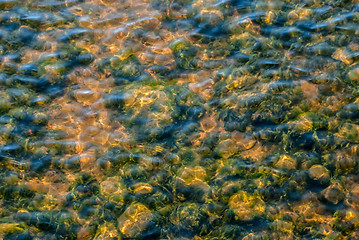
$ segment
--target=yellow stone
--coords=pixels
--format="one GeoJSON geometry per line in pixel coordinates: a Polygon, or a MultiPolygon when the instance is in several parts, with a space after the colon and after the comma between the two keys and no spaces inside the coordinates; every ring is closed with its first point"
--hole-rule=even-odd
{"type": "Polygon", "coordinates": [[[94,239],[99,240],[121,239],[119,237],[119,233],[116,228],[116,226],[112,223],[107,222],[100,226],[98,232],[95,237],[94,239]]]}
{"type": "Polygon", "coordinates": [[[312,121],[305,116],[301,116],[301,118],[297,121],[293,124],[295,124],[295,128],[299,130],[308,131],[312,130],[313,129],[313,125],[312,121]]]}
{"type": "Polygon", "coordinates": [[[345,195],[344,188],[337,182],[334,183],[322,191],[322,193],[327,201],[328,201],[334,204],[337,204],[344,199],[345,195]]]}
{"type": "Polygon", "coordinates": [[[137,183],[134,185],[134,189],[133,192],[137,194],[148,194],[152,192],[152,186],[150,184],[146,183],[145,183],[139,182],[141,183],[137,183]]]}
{"type": "Polygon", "coordinates": [[[353,61],[349,52],[344,48],[339,48],[333,53],[332,58],[333,58],[337,60],[339,60],[343,62],[348,65],[352,64],[353,61]]]}
{"type": "Polygon", "coordinates": [[[265,23],[268,24],[272,24],[273,21],[275,17],[275,13],[272,11],[268,11],[264,19],[265,23]]]}
{"type": "Polygon", "coordinates": [[[98,93],[95,92],[95,91],[88,89],[78,89],[73,92],[74,94],[75,99],[80,103],[84,105],[91,105],[96,101],[98,97],[98,93]]]}
{"type": "Polygon", "coordinates": [[[136,238],[140,233],[146,229],[148,225],[152,218],[152,214],[150,210],[145,206],[143,204],[137,203],[133,203],[135,204],[131,204],[119,218],[118,221],[118,226],[122,234],[123,234],[128,238],[136,238]]]}
{"type": "Polygon", "coordinates": [[[351,81],[359,81],[359,67],[356,68],[352,70],[348,73],[348,76],[351,81]]]}
{"type": "Polygon", "coordinates": [[[359,125],[350,123],[345,123],[341,128],[338,133],[339,135],[352,142],[359,143],[359,125]]]}
{"type": "Polygon", "coordinates": [[[119,178],[117,177],[109,177],[111,178],[107,178],[105,181],[101,182],[101,194],[105,196],[109,196],[115,194],[119,194],[123,192],[123,191],[119,182],[119,178]]]}
{"type": "Polygon", "coordinates": [[[233,155],[237,152],[238,152],[239,148],[238,144],[233,140],[232,139],[228,139],[220,142],[217,147],[217,150],[222,157],[226,159],[233,155]]]}
{"type": "Polygon", "coordinates": [[[2,234],[6,234],[15,232],[23,230],[20,226],[20,224],[16,223],[1,223],[0,226],[0,237],[2,234]]]}
{"type": "Polygon", "coordinates": [[[358,212],[356,210],[352,209],[348,209],[346,212],[346,214],[345,219],[351,221],[355,220],[358,221],[358,212]]]}
{"type": "Polygon", "coordinates": [[[239,220],[246,221],[250,221],[254,219],[255,217],[263,214],[265,210],[265,205],[262,199],[261,200],[258,196],[252,195],[244,191],[241,191],[231,197],[229,201],[229,206],[234,212],[239,220]]]}
{"type": "Polygon", "coordinates": [[[257,141],[255,139],[252,135],[243,133],[238,131],[233,131],[231,135],[233,140],[235,141],[238,146],[240,150],[247,150],[251,148],[255,145],[257,141]]]}
{"type": "Polygon", "coordinates": [[[315,179],[313,180],[329,181],[330,179],[329,170],[323,166],[321,165],[313,165],[309,170],[309,174],[310,178],[315,179]]]}
{"type": "Polygon", "coordinates": [[[192,183],[197,180],[202,181],[206,178],[207,175],[205,169],[199,166],[197,166],[193,168],[185,167],[181,174],[181,178],[187,185],[192,183]]]}
{"type": "Polygon", "coordinates": [[[297,161],[289,156],[287,155],[282,155],[278,161],[275,165],[275,166],[279,168],[288,170],[292,170],[296,169],[297,161]]]}
{"type": "Polygon", "coordinates": [[[204,117],[200,122],[201,127],[204,132],[211,132],[217,125],[217,124],[213,117],[204,117]]]}

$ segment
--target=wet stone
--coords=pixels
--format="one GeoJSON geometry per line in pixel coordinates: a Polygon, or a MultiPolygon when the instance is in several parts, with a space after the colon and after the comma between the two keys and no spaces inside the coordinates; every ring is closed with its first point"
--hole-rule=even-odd
{"type": "Polygon", "coordinates": [[[81,64],[88,64],[92,62],[93,62],[94,58],[95,57],[91,54],[82,54],[76,58],[76,61],[81,64]]]}
{"type": "Polygon", "coordinates": [[[73,170],[79,170],[80,168],[81,158],[78,156],[73,156],[75,157],[71,157],[65,160],[64,159],[64,163],[63,167],[66,169],[73,170]]]}
{"type": "Polygon", "coordinates": [[[356,124],[349,123],[345,123],[341,128],[339,131],[339,135],[342,136],[348,140],[352,142],[359,142],[359,126],[356,124]]]}
{"type": "Polygon", "coordinates": [[[335,48],[327,43],[318,43],[320,44],[316,44],[312,46],[311,45],[310,51],[314,53],[315,54],[323,55],[326,56],[330,56],[334,53],[335,49],[335,48]]]}
{"type": "Polygon", "coordinates": [[[275,37],[287,40],[288,39],[299,36],[302,32],[299,28],[295,27],[284,27],[280,28],[269,27],[262,29],[263,34],[267,34],[275,36],[275,37]]]}
{"type": "Polygon", "coordinates": [[[16,6],[17,2],[16,0],[1,0],[0,3],[0,9],[4,10],[9,9],[15,6],[16,6]]]}
{"type": "Polygon", "coordinates": [[[190,46],[192,44],[189,41],[184,38],[179,38],[172,42],[169,46],[171,50],[175,52],[190,46]]]}
{"type": "Polygon", "coordinates": [[[30,77],[23,76],[17,75],[12,78],[15,83],[19,83],[19,84],[33,88],[41,88],[47,85],[48,81],[45,79],[41,79],[30,77]]]}
{"type": "Polygon", "coordinates": [[[146,183],[136,183],[133,187],[133,192],[136,194],[148,194],[152,192],[152,186],[150,184],[146,183]]]}
{"type": "Polygon", "coordinates": [[[130,205],[120,217],[119,216],[118,223],[118,227],[123,235],[130,238],[138,237],[148,226],[152,218],[152,214],[150,210],[145,206],[141,204],[137,203],[134,204],[130,205]]]}
{"type": "Polygon", "coordinates": [[[188,231],[192,232],[196,230],[196,228],[200,227],[201,214],[202,212],[199,205],[194,203],[190,204],[182,204],[177,207],[171,214],[169,218],[169,219],[171,223],[176,225],[180,225],[182,230],[184,231],[188,231]]]}
{"type": "Polygon", "coordinates": [[[330,180],[330,173],[328,169],[321,165],[316,164],[318,165],[313,165],[309,170],[309,175],[311,179],[318,181],[323,184],[328,183],[330,180]]]}
{"type": "Polygon", "coordinates": [[[101,191],[101,195],[102,194],[108,198],[109,200],[119,204],[123,201],[125,191],[124,190],[124,186],[122,186],[122,185],[119,178],[117,177],[109,177],[111,178],[107,178],[105,181],[101,182],[101,188],[100,186],[101,191]]]}
{"type": "Polygon", "coordinates": [[[218,145],[217,148],[218,153],[224,158],[228,158],[233,155],[239,150],[239,146],[236,143],[236,142],[231,139],[221,141],[218,145]]]}
{"type": "Polygon", "coordinates": [[[289,170],[293,170],[296,169],[297,165],[297,160],[287,155],[282,155],[276,163],[275,166],[281,169],[289,170]]]}
{"type": "Polygon", "coordinates": [[[135,97],[133,93],[127,92],[123,92],[125,93],[117,93],[119,94],[114,93],[109,94],[104,97],[105,105],[106,107],[111,108],[120,108],[133,103],[135,101],[135,97]]]}
{"type": "Polygon", "coordinates": [[[343,155],[339,153],[338,152],[336,159],[335,166],[336,164],[336,170],[341,173],[349,173],[354,171],[356,167],[357,163],[357,160],[354,158],[347,155],[343,155]]]}
{"type": "Polygon", "coordinates": [[[359,205],[358,206],[359,194],[359,185],[357,184],[356,183],[353,187],[352,185],[348,195],[347,196],[345,202],[348,206],[350,206],[355,209],[358,209],[359,205]]]}
{"type": "Polygon", "coordinates": [[[2,95],[0,99],[0,111],[3,112],[7,112],[10,108],[12,105],[10,101],[10,97],[7,95],[2,95]]]}
{"type": "Polygon", "coordinates": [[[30,12],[32,13],[28,13],[21,17],[21,22],[22,20],[25,24],[35,28],[37,27],[41,27],[46,24],[46,20],[47,20],[45,15],[40,12],[30,12]]]}
{"type": "Polygon", "coordinates": [[[8,91],[10,96],[11,96],[14,101],[19,102],[24,102],[28,101],[30,96],[32,95],[31,91],[30,91],[26,88],[10,88],[8,91]]]}
{"type": "Polygon", "coordinates": [[[1,67],[0,70],[2,70],[2,72],[6,73],[11,75],[16,73],[17,71],[17,65],[14,63],[10,62],[7,62],[3,63],[0,67],[1,67]]]}
{"type": "Polygon", "coordinates": [[[85,35],[86,34],[92,32],[88,29],[80,28],[75,28],[67,31],[67,33],[59,38],[59,41],[68,41],[76,39],[81,37],[85,35]]]}
{"type": "Polygon", "coordinates": [[[35,76],[38,73],[39,69],[37,65],[33,63],[28,63],[30,64],[25,64],[20,66],[20,72],[24,74],[25,75],[35,76]]]}
{"type": "Polygon", "coordinates": [[[36,173],[41,173],[45,172],[49,168],[51,164],[52,158],[49,154],[48,156],[40,157],[35,158],[31,163],[30,166],[30,170],[35,172],[36,173]]]}
{"type": "Polygon", "coordinates": [[[338,113],[338,117],[339,116],[343,118],[355,119],[359,118],[359,104],[355,103],[345,105],[338,113]]]}
{"type": "Polygon", "coordinates": [[[348,78],[352,81],[358,82],[359,80],[359,67],[356,67],[354,68],[348,72],[348,78]]]}
{"type": "Polygon", "coordinates": [[[312,0],[301,1],[179,0],[122,1],[108,0],[48,0],[26,1],[0,0],[0,214],[0,239],[313,239],[358,239],[359,180],[358,176],[359,130],[359,82],[358,2],[339,0],[320,1],[312,0]]]}
{"type": "Polygon", "coordinates": [[[30,102],[31,104],[41,106],[46,104],[50,102],[50,98],[48,96],[44,95],[40,95],[30,100],[30,102]]]}
{"type": "Polygon", "coordinates": [[[76,90],[72,93],[76,100],[80,103],[85,105],[89,105],[93,104],[96,99],[97,101],[98,96],[99,95],[95,92],[89,89],[78,89],[80,90],[76,90]]]}
{"type": "Polygon", "coordinates": [[[100,240],[101,239],[109,239],[117,237],[120,234],[117,229],[115,225],[111,223],[105,223],[99,227],[98,234],[96,234],[96,239],[100,240]]]}
{"type": "Polygon", "coordinates": [[[206,27],[212,26],[211,27],[219,25],[224,18],[222,12],[218,10],[202,10],[200,13],[199,18],[198,20],[206,27]]]}
{"type": "Polygon", "coordinates": [[[237,218],[242,221],[251,221],[255,219],[256,217],[260,217],[264,212],[265,210],[265,206],[263,200],[261,200],[258,196],[252,195],[244,191],[239,191],[239,192],[231,197],[229,201],[229,205],[236,215],[237,218]]]}
{"type": "Polygon", "coordinates": [[[345,195],[345,193],[344,189],[339,182],[335,182],[321,192],[325,199],[331,203],[336,205],[337,204],[344,199],[345,195]]]}
{"type": "Polygon", "coordinates": [[[6,145],[1,148],[1,152],[7,154],[13,154],[20,153],[20,152],[22,149],[23,148],[19,145],[17,144],[8,144],[6,145]]]}
{"type": "Polygon", "coordinates": [[[49,116],[44,113],[38,112],[40,113],[35,113],[33,121],[36,124],[43,125],[47,124],[48,120],[49,120],[49,116]]]}
{"type": "Polygon", "coordinates": [[[247,150],[252,148],[256,143],[257,142],[253,135],[249,134],[245,134],[237,131],[233,131],[231,135],[233,140],[235,141],[240,150],[247,150]]]}
{"type": "Polygon", "coordinates": [[[45,67],[44,67],[46,71],[47,71],[49,75],[55,77],[53,76],[58,76],[65,73],[67,70],[67,65],[64,63],[58,62],[60,63],[46,65],[45,67]]]}
{"type": "Polygon", "coordinates": [[[23,26],[18,30],[18,34],[17,32],[18,37],[23,43],[27,43],[31,42],[34,37],[36,37],[36,32],[30,28],[28,27],[23,26]]]}
{"type": "Polygon", "coordinates": [[[351,56],[350,52],[345,49],[338,49],[333,53],[332,58],[333,58],[337,60],[339,60],[345,63],[346,64],[350,65],[353,61],[351,57],[351,56]]]}

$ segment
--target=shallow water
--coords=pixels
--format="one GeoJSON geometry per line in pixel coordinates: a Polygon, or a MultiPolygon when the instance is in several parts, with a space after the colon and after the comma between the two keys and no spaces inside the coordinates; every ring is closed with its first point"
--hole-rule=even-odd
{"type": "Polygon", "coordinates": [[[124,1],[106,0],[30,0],[26,1],[0,0],[0,239],[313,239],[359,239],[359,63],[359,1],[306,1],[172,0],[124,1]]]}

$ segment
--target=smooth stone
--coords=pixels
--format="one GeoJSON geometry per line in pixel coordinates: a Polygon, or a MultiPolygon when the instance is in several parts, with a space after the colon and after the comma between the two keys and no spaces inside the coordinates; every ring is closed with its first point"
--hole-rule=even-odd
{"type": "Polygon", "coordinates": [[[330,174],[328,169],[321,165],[317,164],[318,165],[313,165],[309,170],[309,175],[311,179],[318,181],[322,183],[326,183],[329,182],[330,178],[330,174]]]}
{"type": "Polygon", "coordinates": [[[295,170],[297,166],[297,161],[293,158],[287,155],[282,155],[275,165],[277,167],[281,169],[291,170],[295,170]]]}
{"type": "Polygon", "coordinates": [[[141,182],[140,183],[136,183],[133,187],[133,192],[136,194],[149,194],[151,193],[153,189],[151,185],[147,183],[141,182]]]}
{"type": "Polygon", "coordinates": [[[251,195],[248,193],[244,191],[239,191],[239,192],[231,197],[229,201],[229,205],[230,209],[232,209],[236,215],[237,218],[242,221],[252,221],[255,217],[263,215],[263,214],[265,210],[265,205],[262,199],[261,199],[257,196],[251,195]]]}
{"type": "Polygon", "coordinates": [[[18,1],[16,0],[0,0],[0,9],[5,10],[9,9],[17,5],[18,3],[18,1]]]}
{"type": "Polygon", "coordinates": [[[94,57],[92,54],[82,54],[76,58],[76,61],[81,64],[90,64],[92,61],[93,63],[94,57]]]}
{"type": "Polygon", "coordinates": [[[359,82],[359,67],[357,67],[353,69],[348,72],[348,78],[352,81],[359,82]]]}
{"type": "Polygon", "coordinates": [[[119,218],[118,221],[118,228],[120,229],[121,233],[125,235],[126,238],[135,238],[139,236],[148,226],[152,218],[152,214],[150,210],[144,205],[139,203],[132,203],[119,218]]]}
{"type": "Polygon", "coordinates": [[[48,96],[44,95],[39,95],[41,96],[36,96],[35,98],[31,99],[30,103],[35,105],[42,106],[50,102],[50,98],[48,96]]]}
{"type": "Polygon", "coordinates": [[[179,38],[177,39],[172,42],[171,42],[169,46],[172,51],[175,52],[180,51],[187,48],[191,46],[191,43],[187,40],[184,38],[179,38]]]}
{"type": "Polygon", "coordinates": [[[23,148],[20,145],[16,144],[8,144],[4,146],[3,146],[1,150],[1,152],[3,152],[9,154],[13,154],[18,152],[23,148]]]}
{"type": "Polygon", "coordinates": [[[340,130],[339,129],[338,135],[343,137],[349,141],[357,143],[359,143],[359,125],[347,122],[347,123],[344,124],[340,130]]]}
{"type": "Polygon", "coordinates": [[[321,193],[327,201],[328,201],[336,205],[337,204],[344,199],[345,195],[345,192],[343,187],[337,182],[335,182],[321,192],[321,193]]]}
{"type": "Polygon", "coordinates": [[[231,139],[226,139],[228,140],[224,140],[219,143],[216,149],[221,156],[226,159],[233,155],[237,152],[238,152],[240,148],[239,147],[237,143],[231,139]]]}
{"type": "Polygon", "coordinates": [[[91,105],[96,101],[98,97],[98,93],[95,92],[89,89],[79,89],[74,91],[73,90],[73,95],[78,102],[84,105],[91,105]]]}

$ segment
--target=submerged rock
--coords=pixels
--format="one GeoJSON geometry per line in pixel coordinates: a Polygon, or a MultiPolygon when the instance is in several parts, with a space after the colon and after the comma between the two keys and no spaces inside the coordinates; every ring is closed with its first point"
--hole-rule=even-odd
{"type": "Polygon", "coordinates": [[[136,183],[133,187],[133,192],[136,194],[147,194],[151,193],[153,189],[151,185],[147,183],[139,182],[141,183],[136,183]]]}
{"type": "Polygon", "coordinates": [[[328,169],[321,165],[313,165],[309,170],[309,174],[310,178],[319,182],[323,184],[328,183],[330,180],[330,173],[328,169]]]}
{"type": "Polygon", "coordinates": [[[263,200],[259,197],[255,195],[252,195],[244,191],[239,191],[239,192],[231,197],[229,201],[229,205],[230,209],[232,209],[236,215],[237,218],[242,221],[251,221],[255,219],[257,217],[259,217],[263,215],[265,210],[265,204],[263,200]]]}
{"type": "Polygon", "coordinates": [[[287,155],[282,155],[276,163],[275,166],[282,169],[289,170],[295,170],[297,166],[297,160],[287,155]]]}
{"type": "Polygon", "coordinates": [[[341,128],[338,133],[339,135],[344,137],[345,138],[349,141],[357,143],[359,143],[359,125],[351,123],[345,123],[341,128]]]}
{"type": "Polygon", "coordinates": [[[339,182],[335,182],[321,192],[325,199],[333,204],[337,204],[344,199],[345,195],[345,193],[344,189],[339,182]]]}
{"type": "Polygon", "coordinates": [[[359,5],[356,1],[332,0],[328,1],[226,0],[152,0],[148,1],[82,0],[48,0],[26,1],[0,0],[0,60],[0,239],[282,239],[357,238],[359,200],[358,173],[359,133],[359,67],[358,17],[359,5]]]}
{"type": "Polygon", "coordinates": [[[358,82],[359,80],[359,67],[356,67],[354,68],[348,72],[348,77],[351,81],[358,82]]]}
{"type": "Polygon", "coordinates": [[[228,140],[224,140],[219,143],[216,149],[221,156],[226,159],[235,154],[240,149],[237,143],[231,139],[226,139],[228,140]]]}
{"type": "Polygon", "coordinates": [[[98,93],[95,92],[89,89],[78,89],[73,92],[73,95],[78,102],[84,105],[90,105],[94,103],[94,101],[96,101],[98,97],[98,93]]]}
{"type": "Polygon", "coordinates": [[[123,214],[119,217],[118,222],[118,227],[123,235],[128,238],[135,238],[141,235],[143,231],[145,231],[149,224],[152,218],[152,214],[150,210],[145,206],[142,204],[138,203],[134,203],[127,207],[127,208],[123,214]]]}

